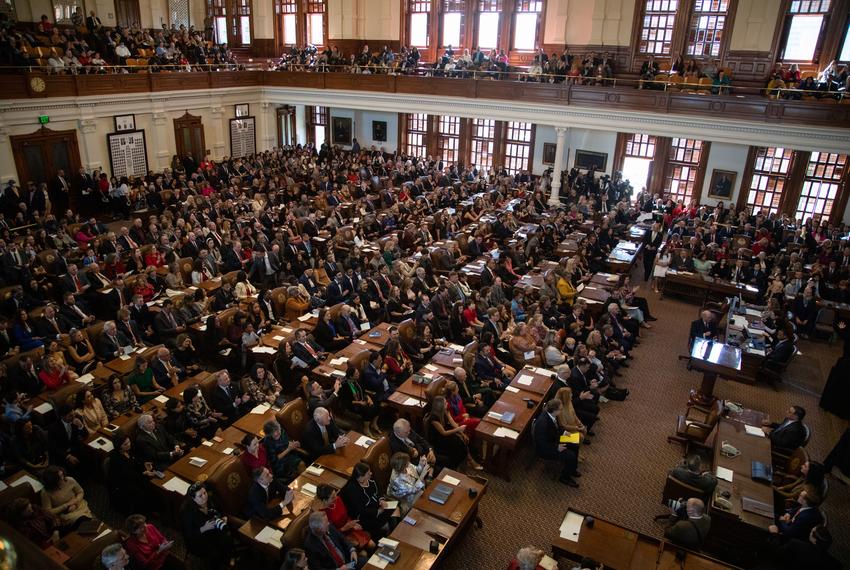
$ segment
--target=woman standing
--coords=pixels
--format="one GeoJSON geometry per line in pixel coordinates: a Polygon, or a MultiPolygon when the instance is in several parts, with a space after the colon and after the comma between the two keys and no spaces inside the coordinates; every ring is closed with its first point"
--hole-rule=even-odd
{"type": "Polygon", "coordinates": [[[368,464],[362,461],[355,464],[351,476],[340,492],[340,496],[345,505],[349,515],[359,522],[364,529],[373,537],[385,536],[392,513],[392,509],[387,509],[387,502],[382,498],[377,484],[373,479],[371,470],[368,464]]]}

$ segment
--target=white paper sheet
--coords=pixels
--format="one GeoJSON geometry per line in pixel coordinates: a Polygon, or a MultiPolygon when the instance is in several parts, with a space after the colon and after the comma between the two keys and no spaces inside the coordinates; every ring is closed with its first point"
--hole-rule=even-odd
{"type": "Polygon", "coordinates": [[[252,414],[263,414],[269,411],[270,411],[271,407],[268,403],[264,403],[256,406],[249,412],[252,414]]]}
{"type": "Polygon", "coordinates": [[[441,480],[445,483],[454,486],[460,484],[461,480],[447,474],[445,474],[442,478],[441,480]]]}
{"type": "Polygon", "coordinates": [[[191,484],[177,476],[176,475],[163,484],[163,488],[177,493],[185,496],[191,484]]]}
{"type": "Polygon", "coordinates": [[[94,538],[94,542],[95,541],[107,535],[111,532],[112,532],[112,529],[108,528],[104,530],[94,538]]]}
{"type": "Polygon", "coordinates": [[[201,468],[202,467],[208,463],[208,461],[200,457],[199,457],[194,456],[190,458],[189,463],[190,465],[201,468]]]}
{"type": "Polygon", "coordinates": [[[284,336],[276,335],[271,338],[276,341],[280,341],[284,340],[285,337],[284,336]]]}
{"type": "Polygon", "coordinates": [[[227,447],[221,452],[226,455],[230,455],[233,454],[234,450],[232,447],[227,447]]]}
{"type": "Polygon", "coordinates": [[[368,560],[368,565],[381,569],[385,569],[389,563],[387,560],[381,557],[374,553],[368,560]]]}
{"type": "Polygon", "coordinates": [[[153,399],[158,402],[166,405],[169,399],[166,395],[160,395],[153,399]]]}
{"type": "Polygon", "coordinates": [[[211,447],[215,444],[213,442],[209,441],[204,441],[203,440],[202,445],[207,447],[211,447]]]}
{"type": "Polygon", "coordinates": [[[355,443],[357,445],[366,448],[370,447],[376,441],[364,435],[358,438],[355,443]]]}
{"type": "Polygon", "coordinates": [[[408,397],[403,403],[403,405],[408,406],[417,406],[417,407],[421,406],[421,401],[417,399],[412,397],[408,397]]]}
{"type": "Polygon", "coordinates": [[[732,482],[733,480],[734,472],[727,468],[721,466],[717,466],[716,471],[716,476],[720,479],[727,480],[725,481],[732,482]]]}
{"type": "Polygon", "coordinates": [[[761,437],[765,437],[764,431],[760,428],[755,426],[745,425],[745,432],[750,435],[761,437]]]}
{"type": "Polygon", "coordinates": [[[323,474],[324,473],[324,469],[316,465],[310,465],[310,466],[306,468],[305,472],[315,476],[319,476],[323,474]]]}
{"type": "Polygon", "coordinates": [[[497,420],[501,420],[502,416],[503,415],[499,413],[494,411],[488,411],[487,414],[488,417],[497,420]]]}
{"type": "Polygon", "coordinates": [[[494,437],[501,437],[513,439],[517,439],[519,435],[519,432],[508,428],[502,427],[498,427],[494,432],[494,437]]]}
{"type": "Polygon", "coordinates": [[[306,483],[302,485],[300,490],[304,493],[311,496],[315,496],[317,490],[317,486],[311,483],[306,483]]]}
{"type": "Polygon", "coordinates": [[[54,408],[50,402],[45,402],[34,408],[34,411],[38,413],[43,415],[48,413],[54,408]]]}
{"type": "Polygon", "coordinates": [[[298,318],[299,321],[304,322],[310,320],[312,317],[312,315],[308,313],[299,317],[298,318]]]}
{"type": "Polygon", "coordinates": [[[545,554],[538,564],[541,567],[545,570],[558,570],[558,565],[556,561],[552,558],[546,555],[545,554]]]}
{"type": "Polygon", "coordinates": [[[29,475],[25,475],[10,484],[11,486],[16,487],[25,483],[29,483],[36,493],[39,493],[43,488],[42,483],[29,475]]]}
{"type": "Polygon", "coordinates": [[[439,369],[435,366],[431,364],[426,364],[425,367],[428,370],[434,372],[438,370],[439,369]]]}
{"type": "Polygon", "coordinates": [[[528,351],[523,354],[525,360],[533,360],[535,357],[535,352],[533,351],[528,351]]]}
{"type": "Polygon", "coordinates": [[[559,529],[561,538],[575,542],[578,542],[584,518],[584,516],[569,510],[559,529]]]}
{"type": "Polygon", "coordinates": [[[105,453],[109,453],[113,451],[114,447],[113,443],[109,440],[105,438],[97,438],[88,443],[90,447],[104,451],[105,453]]]}
{"type": "Polygon", "coordinates": [[[80,376],[75,380],[80,383],[87,384],[94,381],[94,377],[91,373],[87,373],[87,374],[80,376]]]}
{"type": "Polygon", "coordinates": [[[276,548],[282,548],[282,542],[283,532],[274,528],[266,526],[254,537],[259,542],[266,543],[276,548]]]}
{"type": "Polygon", "coordinates": [[[506,391],[513,393],[518,393],[521,391],[517,388],[509,385],[505,387],[506,391]]]}
{"type": "Polygon", "coordinates": [[[261,354],[265,353],[266,354],[272,354],[276,353],[276,349],[272,347],[260,346],[259,346],[251,348],[253,353],[261,354]]]}
{"type": "Polygon", "coordinates": [[[534,378],[532,376],[522,375],[516,380],[519,384],[528,386],[532,384],[534,378]]]}

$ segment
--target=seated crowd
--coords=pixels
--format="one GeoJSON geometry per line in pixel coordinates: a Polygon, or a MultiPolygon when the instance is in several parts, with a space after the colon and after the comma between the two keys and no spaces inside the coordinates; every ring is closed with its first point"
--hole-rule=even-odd
{"type": "Polygon", "coordinates": [[[779,98],[797,100],[805,98],[830,98],[841,99],[850,88],[850,78],[846,64],[840,64],[832,60],[820,73],[812,73],[802,74],[797,64],[791,64],[786,68],[784,63],[777,63],[769,75],[767,84],[765,88],[765,94],[773,98],[779,98]]]}

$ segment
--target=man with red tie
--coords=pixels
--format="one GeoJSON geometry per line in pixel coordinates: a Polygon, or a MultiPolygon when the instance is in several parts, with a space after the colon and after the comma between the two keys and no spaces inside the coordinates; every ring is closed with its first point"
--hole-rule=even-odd
{"type": "Polygon", "coordinates": [[[304,549],[307,555],[310,568],[321,569],[343,569],[354,570],[362,567],[364,560],[358,560],[357,550],[346,542],[343,536],[337,529],[330,525],[327,516],[324,512],[319,511],[311,514],[309,518],[309,530],[304,541],[304,549]]]}
{"type": "Polygon", "coordinates": [[[327,358],[327,354],[322,347],[307,338],[307,333],[305,329],[299,329],[296,333],[296,341],[292,344],[293,355],[305,363],[309,369],[319,365],[319,361],[327,358]]]}

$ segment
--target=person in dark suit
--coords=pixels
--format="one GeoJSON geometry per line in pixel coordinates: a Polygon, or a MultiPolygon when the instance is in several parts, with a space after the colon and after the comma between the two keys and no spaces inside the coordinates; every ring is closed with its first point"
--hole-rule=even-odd
{"type": "Polygon", "coordinates": [[[690,272],[695,272],[693,258],[688,251],[689,250],[682,249],[678,254],[674,256],[669,268],[677,271],[690,272]]]}
{"type": "Polygon", "coordinates": [[[693,344],[695,338],[717,339],[718,332],[717,325],[714,319],[714,315],[711,311],[705,310],[701,312],[701,318],[693,321],[691,324],[689,335],[689,347],[693,344]]]}
{"type": "Polygon", "coordinates": [[[349,440],[347,435],[341,435],[337,426],[327,409],[318,406],[313,413],[313,418],[305,427],[301,440],[302,447],[309,455],[310,463],[322,455],[335,453],[336,449],[341,448],[348,444],[349,440]]]}
{"type": "Polygon", "coordinates": [[[75,328],[81,329],[91,324],[96,320],[95,316],[89,313],[86,307],[76,300],[74,294],[69,292],[64,295],[64,302],[59,309],[59,314],[66,318],[75,328]]]}
{"type": "Polygon", "coordinates": [[[72,406],[65,404],[58,411],[59,420],[49,425],[47,431],[51,464],[64,465],[76,473],[81,463],[84,443],[90,434],[79,417],[75,415],[72,406]]]}
{"type": "Polygon", "coordinates": [[[186,326],[182,316],[178,312],[173,309],[173,301],[170,299],[165,299],[159,312],[154,319],[154,327],[160,338],[164,340],[173,338],[182,333],[186,332],[186,326]]]}
{"type": "Polygon", "coordinates": [[[674,511],[665,530],[665,538],[677,545],[688,548],[698,550],[705,540],[711,527],[711,518],[704,511],[704,502],[698,498],[689,498],[683,510],[674,511]]]}
{"type": "Polygon", "coordinates": [[[770,430],[769,438],[773,447],[794,450],[800,447],[805,443],[807,431],[802,421],[805,417],[806,413],[805,409],[800,406],[790,406],[783,422],[770,424],[771,432],[770,430]]]}
{"type": "Polygon", "coordinates": [[[139,461],[149,462],[153,464],[155,470],[165,471],[169,465],[181,457],[184,453],[182,447],[174,437],[161,426],[156,425],[154,418],[149,414],[143,414],[138,421],[138,431],[135,442],[136,455],[139,461]]]}
{"type": "Polygon", "coordinates": [[[794,301],[792,310],[794,323],[801,337],[805,339],[814,332],[817,318],[818,308],[811,288],[806,288],[802,295],[798,295],[794,301]]]}
{"type": "Polygon", "coordinates": [[[652,225],[651,230],[646,232],[643,240],[644,246],[643,255],[644,281],[648,281],[653,274],[654,268],[654,264],[657,253],[663,241],[663,234],[661,230],[661,224],[657,222],[652,225]]]}
{"type": "Polygon", "coordinates": [[[329,351],[334,352],[343,349],[351,343],[351,339],[341,333],[331,319],[330,311],[324,307],[319,310],[318,322],[313,330],[313,335],[317,342],[329,351]]]}
{"type": "Polygon", "coordinates": [[[294,496],[292,491],[275,482],[272,472],[266,467],[258,467],[252,471],[253,482],[249,490],[244,513],[247,518],[259,518],[265,520],[272,520],[282,516],[283,508],[292,503],[294,496]],[[281,499],[278,505],[268,505],[274,499],[281,499]]]}
{"type": "Polygon", "coordinates": [[[382,369],[382,357],[379,351],[372,351],[369,357],[369,361],[363,370],[362,381],[364,388],[375,393],[375,400],[379,402],[384,401],[391,396],[396,387],[390,385],[387,376],[382,369]]]}
{"type": "Polygon", "coordinates": [[[786,510],[784,514],[777,518],[776,524],[770,525],[768,529],[771,534],[777,534],[784,540],[796,539],[806,540],[813,528],[823,523],[823,516],[818,508],[821,498],[814,486],[807,484],[798,496],[796,505],[786,510]]]}
{"type": "Polygon", "coordinates": [[[567,445],[560,443],[560,437],[564,432],[558,425],[557,416],[563,405],[559,399],[551,399],[545,406],[544,412],[533,423],[533,436],[535,452],[538,457],[549,460],[557,460],[563,463],[559,481],[571,487],[579,487],[574,477],[580,476],[577,470],[577,455],[573,450],[569,449],[567,445]]]}
{"type": "Polygon", "coordinates": [[[776,563],[778,568],[785,570],[840,570],[842,566],[828,551],[833,541],[832,537],[825,525],[817,525],[811,531],[807,539],[793,538],[783,544],[775,544],[772,549],[771,557],[776,563]]]}
{"type": "Polygon", "coordinates": [[[104,326],[102,332],[97,341],[96,352],[99,358],[108,361],[115,359],[124,354],[125,347],[132,347],[133,345],[125,335],[117,330],[116,324],[112,321],[108,321],[104,326]]]}
{"type": "Polygon", "coordinates": [[[701,458],[697,455],[691,455],[670,471],[669,475],[681,482],[699,489],[707,495],[713,491],[717,484],[717,478],[708,471],[703,471],[701,458]]]}
{"type": "Polygon", "coordinates": [[[320,361],[327,358],[327,352],[319,345],[307,339],[307,332],[303,329],[299,329],[296,333],[296,339],[292,346],[293,356],[305,363],[307,367],[312,368],[318,365],[320,361]]]}
{"type": "Polygon", "coordinates": [[[337,272],[334,276],[332,281],[327,285],[326,294],[327,304],[331,306],[344,301],[349,297],[351,291],[343,286],[343,276],[342,272],[337,272]]]}
{"type": "Polygon", "coordinates": [[[91,286],[89,279],[85,272],[80,272],[78,268],[75,264],[68,265],[68,272],[61,277],[60,281],[63,292],[69,292],[75,294],[84,294],[91,286]]]}
{"type": "Polygon", "coordinates": [[[354,570],[362,567],[363,561],[358,559],[358,553],[356,548],[350,545],[336,528],[330,525],[326,514],[320,510],[309,515],[309,529],[304,539],[304,549],[306,553],[310,570],[354,570]]]}
{"type": "Polygon", "coordinates": [[[173,356],[168,348],[162,347],[157,352],[157,356],[151,360],[149,365],[153,372],[154,378],[159,385],[165,387],[171,387],[175,386],[185,378],[186,372],[173,356]]]}
{"type": "Polygon", "coordinates": [[[336,329],[340,335],[349,339],[352,340],[361,332],[360,328],[361,324],[359,319],[353,314],[352,309],[349,305],[343,305],[338,316],[334,322],[336,329]]]}
{"type": "Polygon", "coordinates": [[[263,248],[254,250],[251,264],[247,276],[250,281],[266,289],[274,288],[277,284],[277,274],[280,270],[280,266],[275,255],[271,254],[263,248]]]}
{"type": "Polygon", "coordinates": [[[436,462],[436,457],[433,448],[427,440],[417,433],[413,431],[408,420],[401,418],[394,422],[392,431],[389,437],[389,441],[391,454],[402,452],[406,453],[410,456],[413,463],[418,463],[420,457],[426,457],[428,463],[432,465],[436,462]]]}
{"type": "Polygon", "coordinates": [[[49,304],[44,310],[42,315],[34,320],[34,326],[38,335],[45,338],[57,339],[60,335],[69,333],[73,325],[67,318],[62,315],[57,314],[55,306],[49,304]]]}
{"type": "Polygon", "coordinates": [[[231,422],[237,419],[249,411],[253,402],[250,395],[246,394],[242,394],[237,384],[232,384],[229,372],[225,369],[216,373],[216,386],[210,396],[210,405],[212,409],[224,415],[224,421],[231,422]]]}
{"type": "MultiPolygon", "coordinates": [[[[599,382],[591,372],[591,361],[585,357],[578,357],[565,382],[573,390],[573,403],[577,414],[584,423],[588,423],[584,418],[590,419],[598,417],[599,411],[599,382]]],[[[558,373],[559,379],[563,373],[560,369],[558,373]]]]}
{"type": "Polygon", "coordinates": [[[776,333],[776,343],[773,348],[766,356],[761,365],[761,367],[774,372],[780,372],[791,359],[795,353],[796,349],[787,329],[783,327],[778,327],[776,333]]]}
{"type": "Polygon", "coordinates": [[[734,283],[739,283],[743,284],[751,282],[753,276],[750,268],[746,266],[744,260],[740,259],[736,261],[735,266],[731,268],[729,275],[729,280],[734,283]]]}

